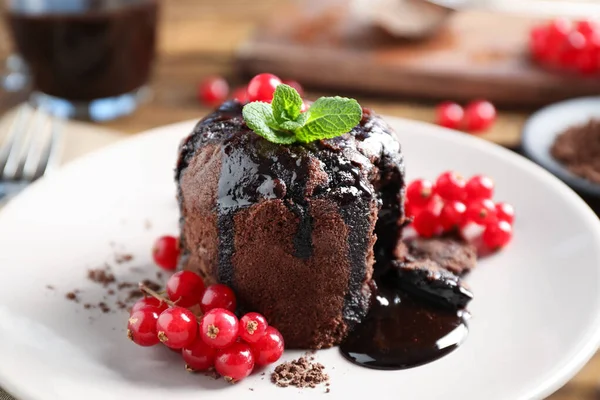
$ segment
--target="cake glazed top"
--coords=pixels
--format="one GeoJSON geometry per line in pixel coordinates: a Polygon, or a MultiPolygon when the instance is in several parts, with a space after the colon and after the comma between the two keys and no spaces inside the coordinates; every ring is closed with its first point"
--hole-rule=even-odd
{"type": "Polygon", "coordinates": [[[308,198],[317,198],[325,196],[336,201],[341,209],[357,201],[376,201],[379,208],[379,216],[376,227],[377,239],[375,254],[378,260],[390,257],[397,242],[403,218],[404,165],[399,143],[389,125],[369,109],[363,109],[362,121],[348,133],[332,139],[322,140],[306,144],[278,145],[261,138],[247,127],[242,116],[242,105],[236,101],[228,101],[197,124],[192,133],[181,144],[176,171],[176,179],[179,187],[182,173],[199,150],[208,144],[220,144],[224,155],[217,197],[218,213],[227,214],[266,199],[281,199],[300,218],[300,224],[295,240],[295,256],[308,259],[312,252],[310,215],[306,208],[308,198]]]}

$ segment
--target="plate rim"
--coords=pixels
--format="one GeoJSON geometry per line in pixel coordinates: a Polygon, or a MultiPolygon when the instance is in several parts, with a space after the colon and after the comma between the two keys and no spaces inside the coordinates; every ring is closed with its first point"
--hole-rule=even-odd
{"type": "MultiPolygon", "coordinates": [[[[566,196],[578,210],[597,220],[597,216],[579,195],[570,187],[549,171],[538,164],[510,150],[483,139],[450,129],[420,121],[397,117],[381,115],[390,125],[399,124],[407,127],[425,131],[427,135],[447,135],[460,146],[466,143],[472,147],[484,149],[489,152],[495,153],[522,168],[530,169],[538,177],[566,196]]],[[[594,355],[600,346],[600,313],[590,326],[588,337],[580,342],[580,347],[568,362],[556,368],[537,386],[520,398],[524,399],[545,398],[558,390],[577,374],[581,369],[594,355]]],[[[69,169],[77,168],[78,165],[128,143],[143,140],[151,140],[155,136],[159,136],[165,132],[184,128],[192,128],[199,120],[190,119],[145,130],[127,137],[78,157],[66,163],[26,188],[0,210],[0,216],[10,211],[15,203],[24,195],[43,181],[49,180],[53,176],[69,169]]],[[[13,384],[9,376],[0,374],[0,386],[10,394],[21,400],[45,400],[35,396],[24,386],[13,384]]],[[[600,238],[600,222],[589,226],[600,238]]],[[[401,136],[402,132],[396,132],[401,136]]]]}

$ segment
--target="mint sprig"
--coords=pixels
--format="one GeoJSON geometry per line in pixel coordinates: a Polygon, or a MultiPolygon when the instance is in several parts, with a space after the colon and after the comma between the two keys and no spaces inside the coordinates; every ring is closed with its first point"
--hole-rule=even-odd
{"type": "Polygon", "coordinates": [[[305,113],[301,112],[303,100],[295,89],[285,84],[281,84],[276,87],[272,103],[254,102],[245,105],[243,109],[243,117],[248,127],[256,133],[271,142],[280,144],[307,143],[318,140],[334,138],[348,132],[359,123],[362,117],[362,109],[356,100],[342,97],[322,97],[315,101],[305,113]]]}

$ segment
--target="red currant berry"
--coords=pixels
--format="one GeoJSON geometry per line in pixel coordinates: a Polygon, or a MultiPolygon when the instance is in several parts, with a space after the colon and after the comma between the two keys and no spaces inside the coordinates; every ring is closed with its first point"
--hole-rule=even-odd
{"type": "Polygon", "coordinates": [[[232,97],[235,101],[236,100],[242,104],[244,104],[248,103],[248,96],[246,87],[237,87],[233,92],[232,97]]]}
{"type": "Polygon", "coordinates": [[[441,226],[444,231],[450,231],[461,228],[465,224],[466,208],[465,204],[461,202],[455,201],[448,201],[443,207],[440,213],[439,221],[441,226]]]}
{"type": "Polygon", "coordinates": [[[530,42],[529,40],[530,51],[534,59],[541,62],[545,61],[549,59],[551,55],[549,52],[548,41],[548,31],[546,26],[535,26],[530,32],[530,42]]]}
{"type": "Polygon", "coordinates": [[[476,100],[467,105],[465,112],[465,127],[470,132],[480,132],[486,130],[492,125],[496,118],[496,110],[492,103],[482,100],[476,100]]]}
{"type": "Polygon", "coordinates": [[[172,275],[167,282],[166,286],[166,290],[170,300],[176,303],[176,305],[183,307],[190,307],[199,304],[202,298],[204,291],[204,283],[201,277],[192,271],[179,271],[172,275]]]}
{"type": "Polygon", "coordinates": [[[224,376],[226,380],[232,383],[239,381],[250,375],[254,367],[254,358],[250,346],[244,343],[233,343],[232,345],[224,349],[218,350],[215,360],[215,369],[220,375],[224,376]]]}
{"type": "Polygon", "coordinates": [[[582,33],[586,38],[588,38],[600,32],[600,26],[597,21],[589,19],[583,19],[585,20],[578,21],[575,28],[578,32],[582,33]]]}
{"type": "Polygon", "coordinates": [[[562,45],[572,30],[572,23],[567,19],[562,18],[558,18],[549,22],[547,27],[548,37],[548,45],[552,52],[556,53],[557,51],[562,45]]]}
{"type": "Polygon", "coordinates": [[[505,246],[511,240],[512,236],[512,228],[510,224],[506,221],[497,221],[487,225],[483,233],[483,243],[490,248],[495,250],[505,246]]]}
{"type": "Polygon", "coordinates": [[[224,348],[232,344],[237,339],[239,330],[239,323],[237,317],[231,312],[225,309],[220,308],[216,308],[207,312],[202,319],[200,326],[200,333],[203,340],[209,345],[215,348],[224,348]]]}
{"type": "Polygon", "coordinates": [[[141,346],[152,346],[158,344],[159,340],[157,336],[157,321],[159,316],[155,309],[148,307],[132,312],[128,321],[127,335],[130,340],[141,346]]]}
{"type": "Polygon", "coordinates": [[[493,197],[494,187],[494,183],[492,179],[486,176],[482,175],[476,175],[469,179],[466,184],[465,189],[466,194],[468,199],[471,200],[482,199],[486,198],[490,199],[493,197]]]}
{"type": "Polygon", "coordinates": [[[589,75],[597,72],[600,68],[600,52],[598,48],[592,47],[588,47],[576,53],[574,60],[574,69],[579,73],[585,75],[589,75]]]}
{"type": "Polygon", "coordinates": [[[576,67],[576,62],[579,55],[587,46],[587,41],[584,35],[580,32],[574,31],[569,34],[566,39],[563,45],[560,49],[558,57],[558,62],[559,66],[565,69],[570,70],[574,70],[576,67]]]}
{"type": "Polygon", "coordinates": [[[206,313],[211,310],[217,308],[222,308],[235,313],[236,307],[236,298],[232,289],[225,285],[221,284],[215,284],[206,288],[201,299],[200,305],[203,313],[206,313]]]}
{"type": "Polygon", "coordinates": [[[168,305],[164,302],[160,300],[153,297],[144,297],[136,302],[132,307],[130,314],[133,314],[134,312],[142,309],[151,307],[158,314],[167,309],[168,305]]]}
{"type": "Polygon", "coordinates": [[[158,318],[156,325],[158,333],[158,337],[163,344],[172,349],[180,349],[192,343],[198,335],[198,324],[195,315],[190,311],[182,307],[172,307],[162,312],[158,318]]]}
{"type": "Polygon", "coordinates": [[[462,107],[458,104],[453,102],[443,102],[436,107],[436,123],[441,126],[453,129],[456,129],[460,127],[462,123],[464,115],[464,111],[462,107]]]}
{"type": "Polygon", "coordinates": [[[281,82],[293,88],[299,93],[300,97],[304,97],[304,92],[303,88],[300,83],[294,80],[284,80],[281,82]]]}
{"type": "Polygon", "coordinates": [[[468,222],[472,222],[479,225],[486,225],[495,221],[496,219],[496,210],[495,205],[493,201],[489,199],[479,199],[472,202],[467,205],[466,215],[466,219],[468,222]]]}
{"type": "Polygon", "coordinates": [[[255,343],[264,335],[268,325],[266,318],[260,314],[255,312],[251,312],[246,314],[240,319],[239,324],[239,334],[240,338],[248,343],[255,343]]]}
{"type": "Polygon", "coordinates": [[[433,188],[433,184],[429,181],[424,179],[416,179],[410,183],[407,187],[406,192],[406,197],[408,202],[413,205],[417,207],[421,207],[427,205],[433,198],[434,192],[433,188]]]}
{"type": "Polygon", "coordinates": [[[276,76],[272,74],[266,73],[257,75],[251,79],[247,87],[248,101],[256,101],[271,102],[273,98],[273,95],[277,86],[281,84],[281,80],[276,76]]]}
{"type": "Polygon", "coordinates": [[[412,224],[414,229],[420,236],[428,238],[434,236],[438,232],[439,222],[439,216],[435,212],[428,208],[424,208],[419,212],[415,216],[412,224]]]}
{"type": "Polygon", "coordinates": [[[460,201],[464,201],[466,193],[464,189],[466,184],[464,178],[455,172],[448,171],[441,174],[437,179],[435,185],[435,192],[444,200],[449,201],[453,200],[460,201]]]}
{"type": "Polygon", "coordinates": [[[496,211],[497,219],[501,221],[505,221],[511,224],[514,222],[515,213],[514,208],[511,204],[504,202],[496,203],[496,211]]]}
{"type": "Polygon", "coordinates": [[[198,336],[192,343],[182,349],[181,353],[186,365],[186,369],[196,371],[205,371],[214,366],[214,362],[216,355],[216,350],[208,345],[198,336]]]}
{"type": "Polygon", "coordinates": [[[280,332],[273,327],[269,326],[262,337],[255,343],[252,346],[255,362],[257,366],[264,366],[275,362],[282,356],[284,349],[284,340],[280,332]]]}
{"type": "Polygon", "coordinates": [[[229,90],[229,86],[226,80],[221,77],[209,77],[200,83],[198,90],[198,98],[204,105],[212,107],[221,104],[227,97],[229,90]]]}
{"type": "Polygon", "coordinates": [[[173,236],[161,236],[155,242],[152,251],[153,258],[156,264],[166,270],[172,271],[176,269],[179,256],[179,246],[178,239],[173,236]]]}

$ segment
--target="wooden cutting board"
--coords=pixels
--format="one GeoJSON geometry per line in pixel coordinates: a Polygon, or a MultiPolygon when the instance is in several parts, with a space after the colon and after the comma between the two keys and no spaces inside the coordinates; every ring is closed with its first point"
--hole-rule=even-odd
{"type": "Polygon", "coordinates": [[[241,46],[237,55],[238,67],[248,75],[268,71],[283,77],[291,77],[308,86],[345,92],[365,92],[437,100],[449,99],[463,101],[479,98],[486,98],[500,105],[513,106],[538,106],[568,98],[587,95],[600,95],[600,76],[586,78],[547,71],[531,63],[528,57],[527,41],[529,29],[538,21],[531,17],[468,11],[453,14],[439,34],[429,39],[418,41],[399,40],[374,27],[354,23],[346,10],[336,6],[311,15],[304,14],[301,10],[288,8],[272,13],[273,19],[264,22],[251,38],[241,46]]]}

